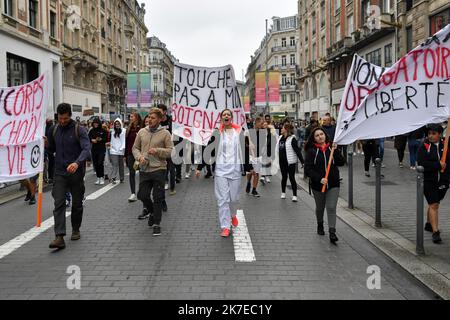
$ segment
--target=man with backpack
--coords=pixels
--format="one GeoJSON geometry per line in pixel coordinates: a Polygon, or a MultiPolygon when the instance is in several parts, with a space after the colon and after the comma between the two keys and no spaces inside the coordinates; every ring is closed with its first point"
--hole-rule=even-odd
{"type": "Polygon", "coordinates": [[[82,220],[83,210],[83,201],[85,189],[84,183],[85,169],[85,162],[89,158],[91,145],[89,139],[86,129],[71,118],[72,114],[70,105],[62,102],[57,108],[58,122],[51,131],[51,135],[47,137],[48,148],[50,152],[55,153],[55,168],[54,183],[52,194],[54,201],[54,212],[53,210],[55,224],[54,228],[56,237],[48,246],[52,249],[65,249],[64,237],[66,234],[66,192],[70,192],[72,196],[72,204],[71,219],[73,232],[70,240],[75,241],[80,239],[80,228],[82,220]]]}

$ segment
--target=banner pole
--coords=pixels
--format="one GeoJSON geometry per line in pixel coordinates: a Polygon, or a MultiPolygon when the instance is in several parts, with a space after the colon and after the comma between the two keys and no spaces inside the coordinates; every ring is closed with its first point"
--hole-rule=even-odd
{"type": "Polygon", "coordinates": [[[37,213],[37,222],[36,227],[40,228],[41,227],[42,215],[42,201],[43,183],[43,172],[41,172],[39,173],[38,184],[38,194],[37,213]]]}
{"type": "MultiPolygon", "coordinates": [[[[326,179],[328,179],[331,167],[331,166],[333,159],[335,149],[333,147],[330,154],[329,164],[328,162],[328,164],[326,173],[325,178],[326,179]]],[[[326,189],[326,185],[324,184],[322,188],[322,193],[325,193],[326,189]]]]}
{"type": "MultiPolygon", "coordinates": [[[[448,150],[449,134],[450,118],[448,118],[447,126],[445,135],[444,146],[443,157],[442,155],[441,164],[447,163],[446,162],[446,161],[448,150]]],[[[446,170],[442,169],[441,170],[442,173],[446,170]]]]}

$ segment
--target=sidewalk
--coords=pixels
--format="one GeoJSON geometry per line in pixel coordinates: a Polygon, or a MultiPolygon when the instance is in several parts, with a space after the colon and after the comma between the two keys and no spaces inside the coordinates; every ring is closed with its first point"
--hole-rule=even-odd
{"type": "MultiPolygon", "coordinates": [[[[430,233],[424,231],[424,243],[426,255],[422,257],[417,256],[415,252],[416,234],[416,172],[409,169],[409,154],[405,154],[404,169],[399,168],[397,154],[392,142],[386,142],[384,161],[386,168],[381,169],[385,177],[382,181],[382,207],[381,217],[383,228],[379,229],[374,227],[375,209],[375,169],[370,167],[371,178],[364,177],[363,159],[361,155],[354,156],[354,202],[355,210],[348,209],[348,167],[340,168],[342,183],[338,214],[343,220],[375,245],[443,298],[450,299],[450,196],[448,195],[441,204],[439,224],[443,240],[442,244],[438,245],[432,243],[430,233]]],[[[297,178],[303,188],[308,192],[308,185],[307,180],[302,180],[303,172],[297,178]]],[[[424,211],[426,221],[426,205],[424,211]]]]}

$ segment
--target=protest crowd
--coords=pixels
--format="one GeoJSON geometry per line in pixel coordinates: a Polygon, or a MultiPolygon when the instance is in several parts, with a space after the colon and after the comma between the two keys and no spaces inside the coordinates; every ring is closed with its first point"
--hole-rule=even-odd
{"type": "MultiPolygon", "coordinates": [[[[296,173],[303,171],[314,199],[318,235],[325,235],[325,209],[330,243],[338,243],[338,231],[336,227],[336,210],[342,182],[339,168],[346,165],[348,150],[363,157],[365,178],[369,178],[376,159],[381,159],[381,168],[391,164],[384,163],[385,139],[393,140],[398,157],[399,171],[406,166],[413,171],[419,166],[424,167],[424,196],[428,204],[425,230],[431,233],[433,244],[442,243],[439,226],[439,204],[445,196],[450,184],[447,130],[444,120],[450,118],[444,96],[450,73],[445,60],[430,73],[430,64],[437,63],[433,56],[450,38],[450,25],[425,45],[432,49],[417,49],[387,70],[372,65],[355,54],[337,120],[329,113],[303,120],[288,118],[274,118],[268,113],[256,114],[253,118],[243,110],[231,65],[214,69],[175,64],[174,102],[171,107],[161,104],[149,109],[143,119],[141,113],[134,111],[126,116],[120,115],[110,121],[94,117],[85,122],[72,119],[71,105],[62,102],[57,106],[55,119],[46,119],[45,130],[37,125],[32,135],[15,129],[16,122],[12,120],[2,128],[11,132],[3,139],[8,146],[9,176],[23,176],[19,183],[28,191],[25,199],[31,206],[36,203],[37,176],[27,177],[22,161],[16,161],[24,151],[31,155],[31,167],[38,168],[38,162],[34,163],[34,155],[38,155],[40,140],[35,138],[37,132],[44,132],[44,181],[53,186],[55,237],[49,248],[65,249],[66,223],[66,207],[71,207],[72,232],[71,241],[81,240],[86,169],[91,167],[96,178],[95,185],[129,183],[130,191],[123,201],[142,202],[142,210],[135,216],[140,220],[147,220],[154,236],[163,235],[164,214],[170,208],[171,196],[176,195],[176,185],[187,179],[210,179],[214,179],[214,193],[217,204],[220,237],[229,237],[240,223],[237,214],[241,193],[257,199],[261,197],[258,189],[264,186],[284,200],[287,196],[287,183],[289,179],[292,192],[292,202],[298,202],[296,173]],[[279,187],[272,183],[273,177],[278,175],[282,177],[279,187]],[[393,93],[404,88],[406,93],[397,97],[393,93]],[[409,164],[405,158],[406,146],[409,152],[409,164]],[[129,180],[125,179],[125,166],[128,170],[129,180]],[[423,86],[426,77],[431,85],[423,86]]],[[[37,124],[37,116],[46,100],[33,99],[30,120],[37,124]]],[[[16,110],[17,97],[11,96],[5,103],[5,110],[16,110]]],[[[46,82],[44,75],[37,81],[46,82]]]]}

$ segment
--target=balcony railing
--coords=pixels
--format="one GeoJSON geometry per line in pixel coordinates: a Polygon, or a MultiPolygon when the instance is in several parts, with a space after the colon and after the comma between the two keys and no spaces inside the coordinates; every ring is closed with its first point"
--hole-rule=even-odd
{"type": "Polygon", "coordinates": [[[292,46],[291,45],[287,46],[280,46],[272,47],[272,52],[277,52],[290,51],[294,51],[296,50],[296,46],[292,46]]]}

